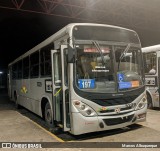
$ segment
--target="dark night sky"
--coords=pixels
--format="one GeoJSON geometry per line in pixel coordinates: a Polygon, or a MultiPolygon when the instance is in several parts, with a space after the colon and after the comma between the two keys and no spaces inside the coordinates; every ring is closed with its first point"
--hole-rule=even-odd
{"type": "MultiPolygon", "coordinates": [[[[48,16],[50,15],[32,13],[15,10],[6,9],[0,8],[0,70],[4,68],[7,68],[8,63],[12,61],[19,56],[36,45],[50,36],[63,27],[69,23],[76,22],[86,22],[83,20],[66,18],[64,17],[48,16]]],[[[160,35],[160,31],[157,31],[151,27],[149,27],[151,30],[137,28],[134,26],[135,27],[131,27],[126,23],[121,27],[126,27],[134,30],[138,33],[142,43],[142,47],[157,44],[159,43],[160,35]]],[[[108,22],[104,21],[108,24],[117,25],[120,25],[117,23],[112,21],[112,17],[111,15],[109,19],[108,17],[108,22]]],[[[160,25],[160,21],[158,25],[157,23],[157,30],[160,25]]],[[[151,14],[149,11],[146,15],[151,14]]],[[[133,16],[134,12],[131,17],[134,18],[133,16]]],[[[93,18],[94,15],[91,14],[93,18]]],[[[149,4],[148,2],[148,6],[150,6],[149,4]]],[[[152,19],[151,15],[150,18],[152,19]]],[[[137,12],[137,10],[134,11],[137,12]]],[[[141,18],[138,19],[141,20],[141,18]]],[[[135,7],[136,9],[136,4],[135,7]]],[[[85,13],[84,16],[86,15],[85,13]]],[[[154,24],[154,19],[153,22],[154,24]]]]}
{"type": "Polygon", "coordinates": [[[19,12],[17,11],[12,11],[8,10],[7,13],[0,10],[1,15],[4,15],[0,22],[0,67],[2,68],[6,68],[7,64],[17,57],[33,47],[45,39],[53,34],[58,30],[67,24],[63,21],[65,20],[61,18],[55,18],[54,16],[54,21],[52,21],[52,17],[51,17],[44,15],[31,14],[19,12]]]}
{"type": "Polygon", "coordinates": [[[71,19],[59,17],[43,15],[44,14],[38,14],[22,12],[18,11],[6,10],[2,10],[0,9],[0,59],[0,69],[7,68],[8,63],[9,63],[18,57],[44,40],[65,26],[70,23],[75,22],[82,22],[81,20],[71,19]]]}

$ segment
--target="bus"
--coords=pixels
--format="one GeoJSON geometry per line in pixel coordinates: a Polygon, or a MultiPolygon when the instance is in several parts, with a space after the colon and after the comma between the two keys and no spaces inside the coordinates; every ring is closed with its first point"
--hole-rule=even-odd
{"type": "Polygon", "coordinates": [[[43,118],[49,127],[56,128],[60,128],[65,132],[69,132],[74,135],[120,128],[145,120],[146,116],[147,102],[145,92],[145,83],[144,72],[140,40],[136,32],[128,29],[116,26],[102,24],[88,23],[71,23],[66,26],[56,33],[21,56],[16,59],[8,65],[9,71],[9,95],[11,100],[15,101],[16,107],[22,106],[43,118]]]}
{"type": "Polygon", "coordinates": [[[155,45],[142,48],[142,51],[144,59],[145,75],[146,87],[146,91],[148,103],[148,108],[159,107],[160,107],[159,89],[160,83],[159,79],[160,73],[160,43],[159,45],[155,45]]]}

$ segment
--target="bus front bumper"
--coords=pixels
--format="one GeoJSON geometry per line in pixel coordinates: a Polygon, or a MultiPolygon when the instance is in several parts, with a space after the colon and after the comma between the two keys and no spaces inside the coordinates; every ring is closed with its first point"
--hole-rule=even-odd
{"type": "Polygon", "coordinates": [[[108,116],[104,116],[86,117],[84,116],[80,113],[72,113],[72,120],[73,124],[71,129],[71,133],[75,135],[78,135],[91,132],[102,131],[114,129],[121,128],[128,126],[135,123],[141,122],[146,120],[146,108],[143,108],[143,109],[135,111],[126,114],[120,115],[108,116]]]}

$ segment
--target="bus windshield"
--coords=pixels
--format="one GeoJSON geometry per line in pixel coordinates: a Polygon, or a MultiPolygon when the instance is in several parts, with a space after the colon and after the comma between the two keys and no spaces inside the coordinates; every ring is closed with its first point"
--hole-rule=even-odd
{"type": "Polygon", "coordinates": [[[87,45],[79,44],[81,45],[76,45],[76,51],[77,49],[76,58],[76,84],[79,89],[83,91],[91,92],[106,93],[111,93],[119,91],[124,91],[137,88],[141,86],[143,84],[142,81],[142,73],[141,68],[142,62],[141,57],[141,53],[140,49],[131,47],[130,45],[125,46],[107,45],[102,44],[97,46],[93,43],[94,44],[87,45]]]}
{"type": "Polygon", "coordinates": [[[86,91],[95,92],[113,92],[116,90],[115,87],[115,83],[113,65],[112,60],[113,62],[111,50],[112,49],[111,46],[109,46],[105,45],[101,46],[100,45],[101,53],[99,52],[95,46],[95,45],[91,44],[93,45],[78,45],[79,48],[77,48],[76,71],[77,84],[79,88],[86,91]],[[103,58],[102,60],[102,56],[103,54],[103,58]]]}

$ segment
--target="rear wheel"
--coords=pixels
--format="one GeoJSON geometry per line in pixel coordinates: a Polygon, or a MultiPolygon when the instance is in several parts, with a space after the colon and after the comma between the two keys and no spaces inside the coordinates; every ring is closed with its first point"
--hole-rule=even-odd
{"type": "Polygon", "coordinates": [[[45,120],[48,127],[51,127],[52,125],[52,115],[51,108],[49,102],[47,102],[45,106],[45,120]]]}
{"type": "Polygon", "coordinates": [[[20,107],[19,103],[18,105],[17,95],[15,91],[14,95],[15,105],[16,109],[19,109],[20,107]]]}
{"type": "Polygon", "coordinates": [[[151,96],[148,94],[147,95],[147,107],[148,109],[152,109],[153,108],[151,96]]]}

